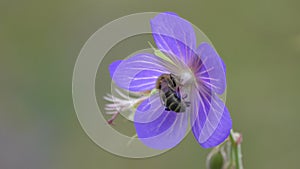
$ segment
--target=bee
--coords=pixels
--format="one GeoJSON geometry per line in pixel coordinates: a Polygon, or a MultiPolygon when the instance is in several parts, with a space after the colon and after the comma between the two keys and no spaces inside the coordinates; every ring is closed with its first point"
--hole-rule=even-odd
{"type": "Polygon", "coordinates": [[[160,90],[159,91],[161,100],[163,105],[165,106],[165,110],[168,111],[173,111],[178,113],[180,112],[184,112],[186,108],[186,104],[182,101],[182,98],[180,92],[180,85],[178,77],[177,77],[173,74],[163,74],[159,76],[156,82],[156,89],[160,90]]]}

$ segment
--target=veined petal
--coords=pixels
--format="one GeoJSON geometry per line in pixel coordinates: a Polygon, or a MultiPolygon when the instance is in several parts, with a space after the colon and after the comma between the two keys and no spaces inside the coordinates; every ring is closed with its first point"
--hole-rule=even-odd
{"type": "Polygon", "coordinates": [[[117,60],[113,62],[112,62],[109,67],[110,76],[113,77],[115,71],[119,65],[122,61],[123,60],[117,60]]]}
{"type": "MultiPolygon", "coordinates": [[[[145,111],[147,112],[140,111],[136,111],[134,119],[134,123],[138,137],[145,145],[154,149],[160,149],[158,150],[168,149],[173,147],[177,145],[184,137],[186,133],[188,120],[188,113],[176,113],[172,111],[168,111],[164,110],[164,106],[160,103],[156,102],[155,106],[151,106],[153,107],[157,106],[159,110],[163,110],[162,114],[161,112],[157,113],[153,108],[152,111],[145,111]],[[145,118],[145,122],[140,121],[145,118]],[[155,120],[151,117],[157,117],[155,120]],[[151,120],[153,121],[149,121],[149,116],[151,120]]],[[[143,103],[138,107],[145,107],[147,104],[143,103]]],[[[148,106],[147,110],[152,110],[148,106]]],[[[144,108],[137,108],[141,110],[144,108]]]]}
{"type": "Polygon", "coordinates": [[[192,110],[191,121],[192,127],[192,131],[196,139],[201,146],[205,148],[208,148],[216,146],[223,142],[229,135],[232,127],[232,123],[230,115],[228,110],[222,101],[218,97],[216,94],[211,95],[207,93],[202,94],[195,92],[193,96],[192,103],[191,102],[192,110]]]}
{"type": "Polygon", "coordinates": [[[217,93],[219,94],[223,94],[226,88],[226,72],[225,74],[226,69],[225,65],[223,61],[212,46],[209,44],[204,42],[200,44],[196,51],[197,54],[200,58],[202,63],[201,64],[197,72],[196,73],[197,78],[200,79],[200,83],[211,89],[217,93]]]}
{"type": "Polygon", "coordinates": [[[111,64],[109,69],[113,80],[116,84],[118,86],[124,89],[132,91],[142,91],[154,89],[157,78],[164,73],[169,73],[166,66],[167,62],[154,55],[145,53],[143,54],[138,54],[120,62],[121,61],[116,61],[111,64]]]}
{"type": "Polygon", "coordinates": [[[151,122],[160,117],[162,113],[166,112],[165,111],[165,107],[161,104],[161,100],[159,94],[160,93],[156,93],[152,95],[147,99],[145,100],[137,107],[135,116],[134,121],[136,123],[146,123],[151,122]]]}
{"type": "Polygon", "coordinates": [[[192,51],[196,49],[196,38],[195,33],[191,24],[186,20],[173,13],[165,12],[167,13],[160,13],[150,21],[151,26],[154,39],[157,46],[160,50],[167,53],[176,64],[180,63],[180,60],[186,63],[193,56],[192,51]]]}

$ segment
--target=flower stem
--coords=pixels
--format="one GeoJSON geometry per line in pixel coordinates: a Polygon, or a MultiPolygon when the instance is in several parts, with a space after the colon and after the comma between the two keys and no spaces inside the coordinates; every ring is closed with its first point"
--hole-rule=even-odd
{"type": "Polygon", "coordinates": [[[232,129],[230,132],[230,139],[232,147],[231,150],[231,155],[232,159],[231,157],[232,163],[230,164],[234,166],[235,167],[233,168],[239,169],[243,169],[242,161],[241,146],[242,136],[240,134],[236,135],[233,131],[232,129]],[[234,162],[234,165],[233,164],[234,162]]]}

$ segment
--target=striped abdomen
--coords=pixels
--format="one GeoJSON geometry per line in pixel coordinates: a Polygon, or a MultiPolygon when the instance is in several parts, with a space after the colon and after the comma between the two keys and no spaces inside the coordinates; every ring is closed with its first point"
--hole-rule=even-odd
{"type": "Polygon", "coordinates": [[[170,74],[163,74],[158,78],[156,88],[159,89],[161,100],[167,111],[182,112],[186,111],[185,110],[185,106],[186,105],[182,104],[181,97],[178,85],[174,75],[170,74]]]}

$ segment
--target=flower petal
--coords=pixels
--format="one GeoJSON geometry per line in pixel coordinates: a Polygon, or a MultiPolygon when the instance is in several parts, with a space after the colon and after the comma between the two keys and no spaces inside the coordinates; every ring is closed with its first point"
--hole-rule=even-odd
{"type": "Polygon", "coordinates": [[[113,76],[115,72],[115,71],[122,61],[123,60],[117,60],[113,62],[112,62],[109,67],[110,76],[113,77],[113,76]]]}
{"type": "Polygon", "coordinates": [[[165,61],[154,55],[145,53],[143,54],[138,54],[120,62],[121,61],[116,61],[111,64],[109,69],[113,80],[118,86],[124,89],[132,91],[142,91],[154,89],[157,77],[164,73],[169,73],[165,65],[165,61]]]}
{"type": "Polygon", "coordinates": [[[207,148],[213,147],[218,145],[224,141],[229,135],[232,127],[232,123],[230,115],[228,110],[224,104],[222,100],[221,101],[215,93],[213,96],[209,96],[206,94],[200,94],[197,92],[193,96],[193,100],[191,104],[193,109],[191,117],[192,131],[196,139],[202,147],[207,148]]]}
{"type": "Polygon", "coordinates": [[[149,98],[145,100],[137,107],[135,115],[134,122],[139,123],[146,123],[151,122],[160,117],[162,113],[166,112],[165,111],[165,108],[166,107],[162,106],[160,97],[158,92],[149,97],[149,98]]]}
{"type": "Polygon", "coordinates": [[[226,75],[225,73],[226,69],[225,65],[223,61],[212,46],[205,42],[200,44],[200,45],[197,49],[197,55],[201,58],[202,64],[202,65],[198,71],[196,72],[196,76],[201,79],[201,82],[209,88],[213,90],[217,93],[219,94],[223,94],[226,88],[226,75]]]}
{"type": "Polygon", "coordinates": [[[174,13],[167,12],[165,13],[160,13],[150,21],[151,26],[154,39],[157,46],[161,51],[165,52],[174,57],[170,59],[174,60],[178,59],[186,63],[193,55],[192,51],[196,49],[196,38],[195,33],[191,24],[186,20],[180,17],[174,13]]]}
{"type": "MultiPolygon", "coordinates": [[[[166,111],[164,107],[161,103],[157,102],[151,107],[160,107],[159,110],[163,110],[162,114],[152,109],[154,111],[147,111],[145,112],[141,111],[137,111],[135,114],[134,123],[138,137],[145,145],[154,149],[162,150],[171,148],[177,145],[184,137],[186,133],[188,120],[188,113],[176,113],[172,111],[166,111]],[[141,122],[141,119],[145,119],[147,122],[141,122]],[[159,115],[155,120],[152,117],[159,115]],[[154,121],[149,122],[149,117],[154,121]]],[[[145,105],[143,102],[139,107],[145,105]]]]}

